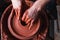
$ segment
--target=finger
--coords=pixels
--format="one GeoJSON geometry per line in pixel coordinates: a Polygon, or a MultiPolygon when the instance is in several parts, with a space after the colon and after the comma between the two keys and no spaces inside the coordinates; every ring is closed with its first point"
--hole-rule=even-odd
{"type": "Polygon", "coordinates": [[[29,27],[29,31],[33,25],[34,20],[32,20],[30,26],[29,27]]]}
{"type": "Polygon", "coordinates": [[[17,9],[15,9],[15,13],[18,20],[19,19],[20,13],[21,12],[17,9]]]}
{"type": "Polygon", "coordinates": [[[31,23],[32,18],[30,18],[26,20],[27,25],[30,21],[31,23]]]}
{"type": "Polygon", "coordinates": [[[17,13],[18,13],[16,8],[15,12],[17,17],[17,13]]]}
{"type": "Polygon", "coordinates": [[[30,25],[30,24],[29,22],[27,25],[28,29],[30,25]]]}
{"type": "Polygon", "coordinates": [[[16,16],[19,16],[20,15],[20,11],[17,9],[15,9],[16,16]]]}
{"type": "Polygon", "coordinates": [[[25,21],[26,23],[29,18],[28,15],[26,15],[25,21]]]}
{"type": "Polygon", "coordinates": [[[18,9],[18,16],[20,16],[20,9],[18,9]]]}
{"type": "Polygon", "coordinates": [[[17,14],[18,18],[20,15],[20,11],[21,10],[17,9],[17,14]]]}
{"type": "Polygon", "coordinates": [[[24,21],[26,17],[27,13],[27,12],[23,14],[22,20],[24,21]]]}

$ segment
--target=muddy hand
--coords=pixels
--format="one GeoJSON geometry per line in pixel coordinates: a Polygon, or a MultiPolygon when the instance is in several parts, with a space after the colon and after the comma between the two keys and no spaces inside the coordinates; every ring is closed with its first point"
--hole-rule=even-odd
{"type": "Polygon", "coordinates": [[[23,19],[21,20],[26,22],[26,24],[30,24],[29,28],[30,30],[33,24],[34,20],[35,19],[30,18],[28,15],[28,11],[26,11],[23,16],[22,18],[23,19]]]}

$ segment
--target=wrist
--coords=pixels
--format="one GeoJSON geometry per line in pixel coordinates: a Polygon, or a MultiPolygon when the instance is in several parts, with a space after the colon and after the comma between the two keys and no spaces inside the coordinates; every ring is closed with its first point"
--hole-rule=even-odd
{"type": "Polygon", "coordinates": [[[19,0],[11,0],[12,4],[14,9],[18,9],[17,8],[19,9],[21,5],[21,1],[19,0]]]}
{"type": "Polygon", "coordinates": [[[42,9],[49,1],[50,0],[38,0],[33,4],[32,8],[36,8],[34,10],[36,9],[38,11],[42,9]]]}

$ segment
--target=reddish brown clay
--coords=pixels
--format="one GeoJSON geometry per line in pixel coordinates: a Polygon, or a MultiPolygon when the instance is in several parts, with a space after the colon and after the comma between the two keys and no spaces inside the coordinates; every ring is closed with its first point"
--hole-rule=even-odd
{"type": "MultiPolygon", "coordinates": [[[[22,25],[20,20],[17,20],[19,19],[15,16],[13,17],[12,26],[15,32],[17,32],[17,34],[21,35],[23,36],[20,37],[16,36],[16,37],[20,39],[24,39],[32,37],[38,30],[40,25],[40,20],[38,20],[32,27],[30,31],[29,29],[29,25],[25,25],[25,26],[22,25]]],[[[11,27],[11,23],[10,25],[12,18],[11,20],[13,13],[14,15],[13,10],[12,8],[12,11],[8,19],[8,27],[11,32],[15,37],[16,34],[14,35],[14,33],[11,27]]]]}
{"type": "MultiPolygon", "coordinates": [[[[16,17],[15,13],[16,14],[13,8],[12,9],[12,5],[9,5],[5,10],[3,14],[1,20],[2,18],[2,26],[3,28],[6,22],[6,26],[7,26],[9,30],[12,35],[19,39],[30,39],[37,35],[38,33],[39,28],[40,30],[41,20],[42,19],[38,19],[36,22],[36,24],[35,22],[30,30],[29,29],[29,25],[28,24],[24,25],[22,23],[25,23],[23,22],[21,23],[21,19],[23,17],[21,17],[17,15],[16,17]],[[20,19],[17,18],[19,17],[20,19]],[[6,21],[5,23],[3,22],[6,21]],[[9,11],[8,12],[8,10],[9,10],[9,11]],[[11,12],[11,10],[12,10],[12,11],[11,12]]],[[[43,25],[47,27],[47,22],[48,24],[47,20],[47,16],[46,18],[45,22],[46,20],[46,25],[43,25]]],[[[21,11],[21,10],[20,9],[20,11],[21,11]]],[[[21,13],[20,12],[20,14],[21,14],[21,13]]],[[[46,15],[45,14],[45,16],[46,16],[46,15]]],[[[46,29],[46,28],[45,27],[45,29],[46,29]]],[[[45,30],[44,29],[44,31],[45,31],[45,30]]]]}

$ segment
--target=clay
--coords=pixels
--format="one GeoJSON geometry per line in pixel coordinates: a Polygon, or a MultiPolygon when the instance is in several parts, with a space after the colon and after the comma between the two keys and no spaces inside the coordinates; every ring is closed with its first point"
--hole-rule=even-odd
{"type": "MultiPolygon", "coordinates": [[[[4,28],[8,27],[8,28],[7,32],[9,29],[9,31],[12,35],[18,39],[30,39],[38,36],[36,35],[39,35],[40,31],[39,32],[41,25],[41,21],[42,21],[39,17],[38,19],[33,25],[30,30],[29,28],[31,24],[32,23],[26,24],[26,22],[24,22],[20,19],[22,19],[22,15],[16,15],[16,13],[14,9],[13,10],[12,5],[9,5],[5,10],[3,13],[1,20],[2,18],[2,27],[4,28]]],[[[48,21],[46,15],[44,14],[46,18],[45,21],[47,23],[43,23],[46,25],[43,25],[47,27],[48,25],[48,21]]],[[[44,33],[46,29],[45,27],[45,30],[43,30],[44,33]]],[[[20,12],[22,10],[21,8],[20,12]]],[[[22,14],[21,12],[20,14],[22,14]]],[[[25,9],[25,11],[26,11],[26,10],[25,9]]],[[[19,13],[18,12],[18,14],[19,14],[19,13]]],[[[39,40],[39,37],[38,38],[39,40]]]]}
{"type": "MultiPolygon", "coordinates": [[[[17,34],[22,35],[22,37],[19,37],[19,39],[26,39],[26,38],[29,38],[34,35],[38,30],[40,25],[40,20],[38,20],[38,22],[36,22],[37,23],[32,26],[31,30],[29,30],[29,25],[25,25],[24,27],[21,23],[21,21],[17,18],[17,16],[14,16],[13,19],[12,23],[14,23],[12,24],[13,26],[12,26],[16,33],[17,32],[17,34]]],[[[10,21],[11,22],[11,18],[13,14],[13,9],[8,19],[8,27],[11,32],[13,31],[12,28],[10,28],[11,27],[10,21]],[[12,30],[12,31],[11,30],[12,30]]],[[[14,35],[14,33],[12,33],[14,35]]],[[[17,36],[16,37],[17,37],[17,36]]]]}

